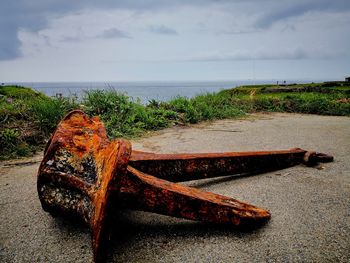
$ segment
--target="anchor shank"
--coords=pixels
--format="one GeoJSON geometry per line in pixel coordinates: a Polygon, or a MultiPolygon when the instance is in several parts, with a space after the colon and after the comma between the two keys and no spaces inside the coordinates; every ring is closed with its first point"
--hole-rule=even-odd
{"type": "Polygon", "coordinates": [[[129,161],[129,165],[145,173],[150,174],[162,179],[174,182],[180,182],[228,175],[241,174],[252,174],[276,170],[286,168],[304,162],[304,157],[307,151],[302,149],[297,148],[288,150],[276,151],[242,152],[212,153],[188,154],[158,154],[136,151],[132,151],[131,157],[129,161]]]}
{"type": "Polygon", "coordinates": [[[235,225],[257,225],[267,221],[270,217],[270,213],[263,209],[239,201],[231,198],[189,187],[183,185],[170,182],[148,175],[128,166],[128,173],[120,179],[117,198],[120,205],[124,208],[147,211],[170,216],[201,221],[219,223],[229,223],[235,225]]]}

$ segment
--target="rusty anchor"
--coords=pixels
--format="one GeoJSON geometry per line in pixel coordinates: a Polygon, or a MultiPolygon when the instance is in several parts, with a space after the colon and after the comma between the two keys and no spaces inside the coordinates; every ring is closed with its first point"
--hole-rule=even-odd
{"type": "Polygon", "coordinates": [[[281,169],[302,163],[310,165],[320,162],[332,162],[333,157],[325,154],[307,151],[297,148],[289,150],[252,152],[206,153],[194,154],[159,154],[137,151],[133,151],[130,142],[126,140],[119,140],[109,141],[107,137],[105,127],[98,117],[90,118],[81,111],[76,110],[69,113],[59,124],[47,145],[44,154],[38,173],[37,188],[39,196],[43,209],[53,215],[63,215],[79,219],[91,228],[92,236],[92,245],[95,262],[105,261],[104,244],[109,232],[111,210],[125,208],[152,212],[170,216],[216,223],[228,223],[237,226],[255,226],[263,223],[270,219],[270,214],[267,210],[227,197],[189,187],[176,183],[191,180],[238,174],[252,174],[281,169]]]}

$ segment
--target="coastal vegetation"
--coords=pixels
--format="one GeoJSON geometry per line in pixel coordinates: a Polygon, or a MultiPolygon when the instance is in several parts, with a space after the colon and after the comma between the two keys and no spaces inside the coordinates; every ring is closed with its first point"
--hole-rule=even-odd
{"type": "Polygon", "coordinates": [[[81,109],[90,115],[99,115],[105,124],[110,138],[116,138],[121,137],[130,138],[142,135],[147,131],[156,130],[175,125],[186,125],[210,120],[240,117],[253,112],[288,112],[330,115],[350,116],[350,84],[345,82],[328,82],[324,83],[277,85],[264,85],[244,86],[215,93],[208,93],[189,98],[178,96],[167,102],[151,100],[144,106],[139,100],[113,90],[94,90],[86,91],[84,96],[79,99],[72,97],[49,97],[41,93],[28,88],[16,86],[0,86],[0,159],[5,159],[30,155],[41,149],[63,116],[73,109],[81,109]]]}

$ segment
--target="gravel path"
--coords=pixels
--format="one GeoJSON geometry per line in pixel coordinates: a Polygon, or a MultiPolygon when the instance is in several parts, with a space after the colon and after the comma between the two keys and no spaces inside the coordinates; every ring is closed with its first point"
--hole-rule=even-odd
{"type": "MultiPolygon", "coordinates": [[[[285,149],[297,147],[332,154],[336,160],[313,169],[302,165],[278,171],[245,178],[219,178],[186,183],[189,185],[242,200],[270,210],[272,214],[271,222],[259,229],[248,232],[241,232],[233,229],[141,212],[124,211],[115,219],[116,225],[111,238],[108,258],[109,262],[350,262],[350,118],[291,114],[259,114],[244,120],[225,120],[188,127],[178,127],[164,130],[134,142],[134,149],[162,152],[211,152],[285,149]]],[[[88,230],[59,218],[53,218],[42,210],[36,192],[36,174],[41,156],[14,162],[0,163],[0,262],[91,262],[90,236],[88,230]]]]}

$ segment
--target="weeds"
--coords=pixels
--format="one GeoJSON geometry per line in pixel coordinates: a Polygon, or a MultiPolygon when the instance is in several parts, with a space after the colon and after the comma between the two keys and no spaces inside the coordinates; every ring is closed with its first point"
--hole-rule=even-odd
{"type": "Polygon", "coordinates": [[[298,93],[294,94],[276,94],[272,95],[260,94],[255,97],[251,102],[253,107],[253,111],[289,112],[302,113],[325,115],[329,115],[350,116],[350,103],[343,103],[340,101],[344,98],[343,94],[298,93]]]}
{"type": "Polygon", "coordinates": [[[86,92],[86,93],[83,99],[84,109],[89,115],[100,115],[107,129],[108,134],[111,138],[122,137],[134,137],[140,134],[146,130],[155,130],[166,127],[168,126],[171,119],[176,117],[176,113],[170,110],[158,107],[158,103],[146,107],[139,103],[134,101],[127,96],[114,90],[94,90],[86,92]]]}
{"type": "Polygon", "coordinates": [[[28,155],[36,150],[38,146],[43,144],[50,134],[55,128],[57,124],[66,113],[77,106],[76,102],[71,98],[64,98],[60,99],[47,97],[43,94],[28,88],[13,86],[2,86],[0,89],[0,159],[12,158],[18,156],[24,156],[28,155]]]}
{"type": "Polygon", "coordinates": [[[168,107],[174,111],[179,113],[181,122],[186,123],[197,123],[201,121],[211,120],[216,119],[231,118],[241,116],[245,114],[236,104],[232,103],[230,97],[217,93],[206,93],[208,94],[199,95],[193,98],[189,99],[185,97],[178,97],[168,102],[168,107]]]}
{"type": "Polygon", "coordinates": [[[33,121],[37,122],[40,129],[45,135],[49,135],[55,128],[60,120],[70,111],[78,106],[74,99],[68,98],[41,98],[29,103],[30,110],[32,115],[33,121]]]}
{"type": "Polygon", "coordinates": [[[8,128],[6,128],[0,132],[0,160],[3,159],[12,158],[18,156],[25,156],[29,154],[30,153],[30,149],[28,145],[21,140],[20,134],[17,130],[8,128]]]}
{"type": "Polygon", "coordinates": [[[197,123],[201,121],[238,117],[248,113],[261,111],[278,112],[292,112],[329,115],[339,115],[350,116],[350,86],[345,85],[332,85],[328,83],[318,84],[297,84],[279,86],[275,85],[266,85],[246,86],[216,93],[208,93],[189,98],[178,96],[167,102],[162,102],[152,99],[146,106],[141,104],[139,100],[134,100],[126,95],[113,90],[96,90],[88,91],[79,102],[73,98],[51,98],[27,88],[11,86],[0,87],[0,159],[11,158],[18,156],[28,155],[36,149],[38,145],[43,145],[45,141],[54,130],[58,122],[72,109],[82,109],[91,116],[99,115],[107,128],[107,133],[110,138],[124,137],[128,138],[138,136],[149,130],[157,130],[173,125],[180,124],[197,123]]]}
{"type": "Polygon", "coordinates": [[[1,131],[0,136],[0,143],[1,147],[8,149],[10,149],[14,147],[18,144],[19,137],[19,133],[14,129],[8,129],[8,128],[1,131]]]}

